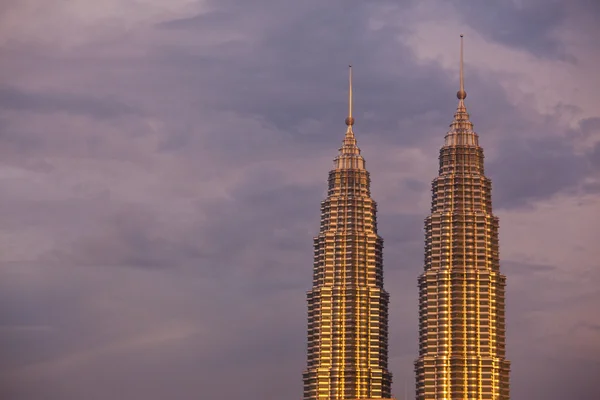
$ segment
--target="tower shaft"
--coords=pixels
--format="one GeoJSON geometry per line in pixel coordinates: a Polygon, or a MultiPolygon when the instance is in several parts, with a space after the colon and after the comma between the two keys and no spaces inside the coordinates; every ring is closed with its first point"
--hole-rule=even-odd
{"type": "Polygon", "coordinates": [[[463,85],[461,56],[461,88],[458,93],[459,105],[439,156],[439,176],[433,180],[431,214],[425,219],[425,268],[419,279],[419,357],[415,363],[417,379],[417,400],[509,400],[509,365],[505,353],[505,278],[499,270],[498,218],[492,214],[491,181],[484,174],[484,155],[464,104],[466,96],[463,85]]]}
{"type": "Polygon", "coordinates": [[[391,375],[388,371],[388,295],[383,286],[383,261],[382,256],[383,240],[377,233],[377,205],[370,195],[370,177],[352,131],[353,120],[350,107],[346,121],[348,128],[339,154],[334,161],[334,169],[329,172],[328,196],[321,204],[321,222],[319,234],[314,239],[313,287],[307,294],[308,306],[308,353],[307,368],[304,372],[304,400],[380,399],[390,397],[391,375]]]}

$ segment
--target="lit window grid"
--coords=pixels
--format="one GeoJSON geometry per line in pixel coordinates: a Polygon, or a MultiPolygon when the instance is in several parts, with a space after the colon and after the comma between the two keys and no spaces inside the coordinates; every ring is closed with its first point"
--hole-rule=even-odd
{"type": "Polygon", "coordinates": [[[307,369],[304,373],[304,400],[323,399],[389,398],[392,378],[388,370],[388,309],[389,297],[383,286],[383,240],[377,233],[377,204],[370,196],[370,178],[353,136],[347,134],[339,155],[334,161],[334,168],[329,175],[328,196],[321,204],[321,221],[319,235],[314,240],[313,289],[307,293],[308,307],[308,356],[307,369]]]}
{"type": "Polygon", "coordinates": [[[424,272],[419,278],[419,357],[415,363],[417,378],[416,399],[470,399],[509,400],[509,362],[505,358],[505,278],[499,270],[498,219],[492,213],[491,182],[484,174],[483,151],[465,110],[459,107],[444,146],[440,151],[440,163],[439,176],[432,181],[432,200],[431,215],[425,219],[425,241],[424,272]]]}

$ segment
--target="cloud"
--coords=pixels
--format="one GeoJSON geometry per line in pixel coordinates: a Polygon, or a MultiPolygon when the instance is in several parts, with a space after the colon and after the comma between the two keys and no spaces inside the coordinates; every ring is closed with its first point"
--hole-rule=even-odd
{"type": "Polygon", "coordinates": [[[509,137],[500,145],[505,148],[500,151],[500,155],[492,162],[487,165],[493,173],[495,190],[494,204],[502,208],[508,208],[526,204],[551,197],[557,193],[576,189],[590,172],[584,156],[578,155],[570,142],[561,138],[527,139],[518,139],[514,137],[509,137]],[[514,174],[518,172],[520,176],[518,180],[514,179],[514,174]]]}
{"type": "Polygon", "coordinates": [[[487,7],[482,4],[468,4],[460,0],[454,2],[463,18],[462,22],[468,24],[488,38],[515,48],[522,48],[538,56],[562,59],[574,58],[555,35],[556,30],[565,20],[568,6],[559,2],[547,2],[535,0],[517,1],[512,1],[487,7]]]}
{"type": "Polygon", "coordinates": [[[28,93],[13,87],[6,87],[0,87],[0,106],[5,110],[11,110],[31,112],[50,113],[62,112],[76,114],[80,114],[98,118],[106,118],[117,117],[130,114],[135,113],[132,107],[118,102],[73,94],[63,93],[28,93]]]}
{"type": "Polygon", "coordinates": [[[597,204],[597,193],[589,189],[597,176],[597,87],[586,78],[597,52],[587,49],[573,8],[538,3],[464,6],[440,2],[346,1],[281,3],[273,0],[200,2],[183,0],[171,2],[110,2],[88,7],[69,2],[50,2],[41,9],[26,1],[6,6],[12,22],[1,26],[5,49],[0,66],[9,78],[0,91],[0,262],[0,349],[0,384],[4,397],[17,400],[122,397],[137,399],[242,397],[251,399],[300,396],[305,356],[305,292],[311,285],[312,237],[318,232],[319,206],[325,195],[327,174],[345,130],[348,63],[354,66],[356,133],[373,180],[373,196],[379,205],[379,230],[385,241],[386,289],[391,293],[390,354],[396,396],[413,380],[412,362],[417,344],[417,277],[423,266],[423,219],[429,211],[431,179],[437,174],[438,152],[456,106],[456,48],[449,45],[467,21],[473,42],[468,70],[468,108],[484,146],[501,226],[502,265],[508,277],[509,357],[513,362],[513,398],[561,398],[559,386],[592,399],[598,388],[588,374],[597,365],[592,304],[598,299],[593,238],[599,235],[589,218],[597,204]]]}

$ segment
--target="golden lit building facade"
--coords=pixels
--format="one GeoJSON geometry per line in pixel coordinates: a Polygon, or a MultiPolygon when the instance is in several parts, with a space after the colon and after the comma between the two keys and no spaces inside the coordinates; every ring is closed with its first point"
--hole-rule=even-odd
{"type": "Polygon", "coordinates": [[[498,218],[492,214],[491,181],[484,175],[484,156],[464,103],[466,96],[463,80],[463,49],[461,36],[460,85],[458,107],[439,156],[439,176],[433,180],[431,215],[426,218],[425,269],[419,280],[419,356],[415,363],[417,382],[417,400],[509,400],[509,362],[505,357],[505,278],[499,269],[498,218]]]}
{"type": "Polygon", "coordinates": [[[388,294],[383,287],[383,262],[382,255],[383,241],[377,232],[377,205],[370,195],[370,177],[353,132],[352,101],[352,77],[350,68],[349,115],[346,121],[347,129],[343,143],[334,162],[334,169],[329,173],[327,198],[321,203],[321,222],[319,234],[314,239],[313,287],[307,294],[308,306],[308,347],[307,368],[303,374],[305,400],[378,399],[390,397],[391,375],[388,370],[388,294]]]}

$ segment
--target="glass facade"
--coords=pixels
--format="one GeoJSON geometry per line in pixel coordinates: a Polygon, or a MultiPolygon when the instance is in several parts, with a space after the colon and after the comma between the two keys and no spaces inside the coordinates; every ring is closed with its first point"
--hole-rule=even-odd
{"type": "Polygon", "coordinates": [[[304,372],[304,400],[372,399],[390,398],[391,375],[388,371],[388,295],[383,286],[383,240],[377,233],[377,204],[370,196],[370,178],[352,130],[353,120],[350,116],[348,129],[338,156],[334,159],[334,169],[330,172],[327,198],[321,203],[321,221],[319,234],[314,240],[313,288],[307,293],[308,307],[308,353],[307,368],[304,372]]]}
{"type": "Polygon", "coordinates": [[[432,182],[431,214],[425,219],[425,248],[424,271],[419,278],[419,356],[415,363],[416,377],[416,399],[421,400],[509,400],[509,373],[510,365],[505,353],[505,277],[500,272],[498,236],[498,218],[492,214],[491,183],[484,173],[484,156],[464,103],[466,96],[462,83],[462,57],[461,53],[461,90],[458,94],[459,105],[439,156],[439,175],[432,182]]]}

